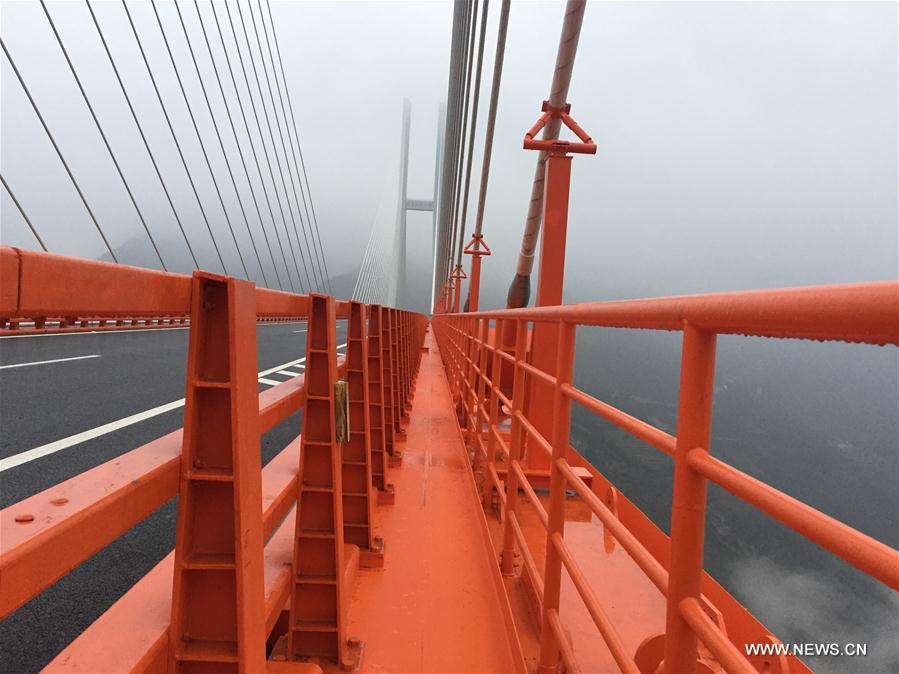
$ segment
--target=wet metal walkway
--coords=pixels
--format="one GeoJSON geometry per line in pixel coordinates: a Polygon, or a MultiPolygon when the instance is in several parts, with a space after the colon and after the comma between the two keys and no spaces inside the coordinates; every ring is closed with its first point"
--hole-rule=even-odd
{"type": "Polygon", "coordinates": [[[404,443],[398,445],[403,453],[402,465],[389,471],[389,479],[396,487],[396,504],[378,508],[377,532],[386,542],[385,568],[375,570],[360,569],[351,609],[348,635],[365,641],[363,672],[524,672],[524,667],[502,583],[464,445],[453,415],[454,407],[433,337],[428,333],[404,443]]]}

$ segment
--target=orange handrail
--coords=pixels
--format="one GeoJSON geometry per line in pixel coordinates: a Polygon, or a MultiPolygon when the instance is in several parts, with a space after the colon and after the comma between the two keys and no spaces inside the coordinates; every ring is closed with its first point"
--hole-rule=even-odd
{"type": "MultiPolygon", "coordinates": [[[[365,356],[363,323],[381,315],[381,308],[314,295],[310,296],[254,288],[251,283],[198,271],[188,276],[3,247],[0,252],[0,317],[13,318],[80,317],[78,321],[125,320],[157,321],[159,316],[179,316],[190,331],[187,426],[0,511],[0,617],[6,616],[121,535],[181,491],[180,508],[194,508],[194,515],[179,513],[179,537],[173,557],[187,583],[206,573],[252,573],[258,582],[265,542],[297,502],[303,474],[298,435],[262,471],[263,492],[259,494],[258,458],[248,451],[262,434],[302,409],[304,425],[316,417],[334,413],[322,407],[321,381],[314,372],[327,353],[335,380],[353,380],[353,405],[368,401],[368,367],[383,368],[392,381],[391,398],[370,401],[399,433],[412,393],[426,328],[426,317],[385,307],[384,350],[365,356]],[[310,319],[307,370],[318,388],[307,396],[306,377],[301,375],[257,394],[255,377],[256,355],[253,323],[271,319],[310,319]],[[198,517],[205,521],[225,503],[236,508],[247,527],[216,527],[212,536],[190,524],[198,517]],[[333,337],[337,319],[350,318],[354,348],[347,352],[352,364],[337,355],[333,337]],[[235,563],[227,537],[242,537],[238,549],[245,562],[235,563]],[[326,344],[320,339],[323,331],[332,335],[326,344]],[[243,402],[222,405],[231,396],[243,402]],[[312,311],[313,307],[329,306],[328,312],[312,311]]],[[[242,632],[229,635],[235,650],[222,641],[197,639],[160,655],[159,642],[137,644],[134,659],[163,657],[214,662],[239,662],[253,670],[278,616],[252,586],[244,584],[235,607],[242,632]]],[[[191,589],[177,581],[172,589],[175,610],[189,600],[191,615],[179,614],[171,629],[195,633],[182,619],[220,627],[212,617],[222,610],[220,588],[199,585],[191,589]]],[[[288,573],[267,600],[289,595],[288,573]]],[[[339,439],[326,451],[341,471],[339,439]]],[[[353,460],[371,466],[367,448],[353,460]]],[[[117,610],[139,612],[141,606],[127,602],[117,610]]],[[[343,513],[334,509],[335,527],[343,529],[343,513]]],[[[348,495],[371,502],[373,491],[348,495]]],[[[342,498],[339,484],[331,486],[338,501],[342,498]]],[[[106,325],[105,330],[131,326],[106,325]]],[[[104,632],[103,640],[119,638],[104,632]]],[[[363,433],[370,434],[366,417],[363,433]]]]}
{"type": "Polygon", "coordinates": [[[700,594],[707,480],[713,482],[890,587],[899,591],[899,552],[712,457],[708,451],[716,335],[725,334],[899,345],[899,281],[880,282],[566,305],[434,316],[435,334],[442,351],[450,385],[462,411],[461,424],[477,417],[477,427],[465,429],[474,447],[476,463],[486,459],[485,502],[495,487],[506,526],[504,558],[513,542],[520,548],[530,577],[533,561],[516,515],[518,488],[523,488],[547,530],[546,568],[538,586],[543,622],[540,670],[551,671],[561,653],[568,666],[570,648],[557,637],[559,568],[565,566],[623,672],[632,665],[622,655],[613,626],[606,622],[599,602],[567,550],[559,513],[566,489],[574,489],[668,601],[664,666],[666,672],[693,671],[697,657],[696,637],[731,671],[745,671],[751,665],[703,609],[708,600],[700,594]],[[572,400],[675,459],[672,531],[669,557],[661,559],[643,544],[569,465],[568,420],[572,400]],[[673,436],[575,387],[570,379],[574,353],[574,327],[580,325],[684,332],[677,436],[673,436]],[[525,479],[521,453],[526,434],[528,447],[552,453],[549,511],[545,513],[525,479]],[[522,347],[530,324],[552,324],[558,335],[556,371],[536,367],[522,347]],[[553,406],[553,434],[547,439],[530,419],[531,408],[553,406]],[[503,437],[498,424],[506,415],[511,421],[511,436],[503,437]],[[534,399],[549,385],[553,399],[534,399]],[[499,477],[501,463],[507,464],[505,485],[499,477]],[[514,348],[502,335],[516,334],[514,348]],[[530,408],[522,403],[521,396],[530,396],[530,408]],[[514,383],[503,369],[510,368],[514,383]]]}

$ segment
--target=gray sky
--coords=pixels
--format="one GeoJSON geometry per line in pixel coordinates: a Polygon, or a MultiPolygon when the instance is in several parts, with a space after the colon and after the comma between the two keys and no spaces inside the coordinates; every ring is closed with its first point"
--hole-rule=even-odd
{"type": "MultiPolygon", "coordinates": [[[[575,117],[599,143],[599,155],[574,159],[568,253],[568,299],[592,299],[888,278],[897,273],[896,7],[893,3],[592,3],[587,10],[570,97],[575,117]]],[[[451,9],[449,3],[376,2],[364,3],[276,2],[273,9],[331,273],[355,272],[383,190],[385,172],[396,170],[402,96],[413,103],[410,194],[428,196],[432,185],[437,106],[445,98],[451,9]]],[[[561,3],[515,3],[512,10],[485,230],[494,254],[485,264],[486,305],[500,304],[514,265],[536,157],[519,146],[547,93],[562,10],[561,3]]],[[[132,263],[153,265],[152,251],[72,81],[38,3],[2,3],[2,34],[114,246],[135,238],[121,256],[132,263]]],[[[2,170],[52,251],[85,256],[99,256],[104,249],[4,60],[2,122],[2,170]]],[[[51,2],[50,8],[170,268],[187,272],[191,264],[176,224],[134,128],[84,4],[51,2]]],[[[219,268],[201,216],[173,146],[119,2],[94,5],[203,267],[219,268]]],[[[230,271],[238,273],[239,263],[149,4],[129,3],[230,271]]],[[[196,80],[174,7],[162,1],[159,8],[251,274],[259,278],[243,222],[196,80]]],[[[234,147],[192,2],[181,6],[229,151],[234,147]]],[[[35,243],[4,192],[2,242],[34,248],[35,243]]],[[[410,216],[410,256],[430,261],[427,215],[410,216]]],[[[237,178],[262,257],[267,257],[246,180],[233,154],[237,178]]],[[[488,28],[482,113],[486,110],[498,5],[492,4],[488,28]]],[[[222,72],[242,143],[246,137],[228,76],[222,72]]],[[[266,223],[269,217],[251,155],[246,153],[266,223]]],[[[214,26],[209,4],[200,2],[208,29],[214,26]]],[[[215,55],[224,69],[217,33],[212,33],[215,55]]],[[[481,143],[478,139],[473,182],[478,178],[481,143]]],[[[224,22],[226,40],[235,59],[228,24],[224,22]]]]}
{"type": "MultiPolygon", "coordinates": [[[[578,301],[897,278],[897,7],[895,3],[640,3],[591,3],[587,9],[570,96],[573,115],[599,144],[598,156],[573,159],[565,300],[578,301]]],[[[275,2],[273,11],[331,275],[346,274],[351,289],[385,186],[397,171],[402,97],[413,101],[409,195],[428,198],[432,191],[437,110],[446,95],[451,9],[449,2],[275,2]]],[[[766,480],[777,467],[785,489],[893,544],[897,530],[897,350],[734,338],[722,339],[715,433],[716,452],[766,480]],[[846,497],[844,475],[858,482],[846,497]]],[[[533,177],[535,153],[521,150],[522,135],[535,121],[550,84],[563,4],[515,2],[512,9],[484,232],[494,254],[484,262],[482,307],[502,306],[514,268],[533,177]]],[[[0,2],[1,32],[103,226],[126,263],[157,266],[145,236],[66,67],[38,2],[0,2]]],[[[104,253],[99,239],[4,58],[2,70],[2,171],[52,251],[95,258],[104,253]]],[[[170,269],[186,273],[193,267],[169,207],[136,131],[83,2],[50,2],[50,9],[170,269]]],[[[898,616],[893,595],[864,594],[836,583],[831,594],[818,590],[817,562],[795,554],[782,569],[765,548],[738,570],[731,589],[786,639],[808,637],[780,604],[795,591],[808,595],[801,611],[840,633],[874,636],[898,616]],[[859,596],[880,601],[858,609],[859,596]]],[[[611,331],[608,342],[584,340],[584,387],[638,416],[647,416],[647,400],[675,418],[678,344],[672,335],[611,331]]],[[[119,2],[97,2],[94,6],[202,267],[221,270],[119,2]]],[[[150,3],[128,2],[230,273],[241,274],[237,255],[171,68],[150,3]]],[[[244,256],[254,281],[262,280],[173,5],[160,0],[159,9],[244,256]]],[[[271,263],[192,2],[182,9],[263,263],[271,277],[271,263]]],[[[410,287],[420,308],[430,295],[430,217],[415,212],[409,216],[410,287]]],[[[215,31],[212,46],[279,270],[284,272],[265,199],[215,31]]],[[[499,5],[493,1],[490,13],[473,185],[477,185],[499,5]]],[[[38,247],[4,191],[0,240],[8,245],[38,247]]],[[[248,108],[250,130],[279,227],[281,222],[254,118],[248,108]]],[[[871,670],[895,669],[896,649],[868,659],[871,670]]],[[[631,498],[647,483],[645,468],[638,462],[631,498]]],[[[206,28],[215,30],[210,4],[199,2],[206,28]]],[[[237,58],[229,27],[224,23],[228,55],[237,58]]],[[[747,524],[734,515],[734,532],[747,524]]]]}

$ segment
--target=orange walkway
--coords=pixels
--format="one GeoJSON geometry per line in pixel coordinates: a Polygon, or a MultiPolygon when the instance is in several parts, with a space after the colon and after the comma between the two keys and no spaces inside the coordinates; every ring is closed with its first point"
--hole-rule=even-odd
{"type": "Polygon", "coordinates": [[[400,445],[404,455],[402,465],[390,470],[388,480],[396,486],[396,504],[377,507],[377,532],[387,544],[384,569],[360,569],[355,587],[347,635],[365,641],[363,672],[525,672],[498,566],[491,549],[486,524],[468,465],[466,452],[452,413],[454,408],[434,340],[429,333],[424,344],[431,350],[423,356],[405,442],[400,445]]]}

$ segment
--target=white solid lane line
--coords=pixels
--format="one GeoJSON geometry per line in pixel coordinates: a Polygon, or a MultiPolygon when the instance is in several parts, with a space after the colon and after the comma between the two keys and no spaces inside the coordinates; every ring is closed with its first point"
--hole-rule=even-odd
{"type": "MultiPolygon", "coordinates": [[[[0,473],[23,464],[120,429],[173,410],[183,406],[185,401],[183,398],[91,429],[11,456],[0,460],[0,473]]],[[[282,369],[303,362],[304,358],[281,364],[273,368],[258,373],[259,378],[282,369]]],[[[339,348],[347,345],[342,343],[339,348]]]]}
{"type": "Polygon", "coordinates": [[[13,468],[17,466],[54,453],[79,443],[87,441],[125,427],[178,408],[184,405],[184,398],[103,425],[11,456],[0,460],[0,472],[13,468]]]}
{"type": "Polygon", "coordinates": [[[294,334],[301,333],[305,333],[308,331],[305,329],[301,329],[303,330],[297,330],[293,331],[294,334]]]}
{"type": "Polygon", "coordinates": [[[291,377],[295,377],[302,373],[298,373],[286,370],[280,370],[276,373],[286,376],[291,377]]]}
{"type": "Polygon", "coordinates": [[[97,358],[102,357],[98,354],[90,355],[57,359],[16,364],[0,365],[0,370],[5,369],[24,367],[47,364],[63,362],[79,360],[97,358]]]}
{"type": "Polygon", "coordinates": [[[284,382],[282,382],[274,380],[261,377],[258,380],[260,383],[271,386],[276,386],[284,382]]]}
{"type": "MultiPolygon", "coordinates": [[[[61,337],[83,335],[96,335],[134,333],[141,333],[159,331],[168,331],[187,330],[190,326],[177,326],[173,327],[162,327],[150,328],[138,327],[121,330],[81,330],[70,332],[52,332],[32,334],[14,334],[0,335],[0,340],[9,339],[18,339],[44,337],[61,337]]],[[[278,326],[289,325],[306,321],[286,321],[288,322],[268,323],[257,323],[257,327],[268,326],[278,326]]],[[[305,330],[295,332],[306,332],[305,330]]]]}

